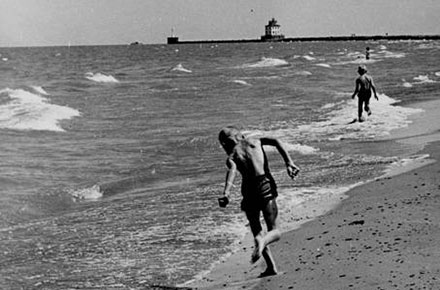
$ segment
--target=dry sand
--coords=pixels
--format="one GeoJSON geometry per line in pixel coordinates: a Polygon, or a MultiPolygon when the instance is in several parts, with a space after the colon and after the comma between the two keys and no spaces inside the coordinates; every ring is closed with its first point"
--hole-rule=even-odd
{"type": "MultiPolygon", "coordinates": [[[[417,166],[401,168],[391,174],[355,188],[348,192],[349,197],[334,209],[306,223],[298,229],[285,233],[280,241],[270,247],[278,265],[280,275],[262,278],[257,278],[258,274],[264,270],[262,261],[253,266],[249,264],[252,242],[250,238],[243,242],[242,248],[228,260],[220,264],[205,278],[189,286],[193,289],[252,289],[256,290],[267,289],[335,290],[350,289],[440,289],[440,161],[440,142],[432,140],[438,140],[439,131],[431,131],[432,138],[424,138],[423,142],[432,142],[422,150],[419,154],[429,154],[431,163],[424,159],[420,160],[417,166]]],[[[411,142],[411,138],[401,136],[411,142]]],[[[412,141],[420,144],[417,139],[412,141]]]]}

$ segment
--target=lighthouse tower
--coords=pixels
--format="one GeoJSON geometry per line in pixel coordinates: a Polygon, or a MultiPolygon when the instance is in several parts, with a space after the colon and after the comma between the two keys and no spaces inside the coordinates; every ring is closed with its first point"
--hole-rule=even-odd
{"type": "Polygon", "coordinates": [[[177,44],[179,42],[179,38],[176,36],[175,36],[174,32],[174,28],[172,28],[171,31],[171,36],[167,38],[167,43],[170,44],[177,44]]]}
{"type": "Polygon", "coordinates": [[[280,26],[275,19],[276,18],[272,18],[265,27],[265,35],[261,36],[261,40],[264,41],[279,41],[283,39],[284,39],[284,35],[281,34],[280,26]]]}

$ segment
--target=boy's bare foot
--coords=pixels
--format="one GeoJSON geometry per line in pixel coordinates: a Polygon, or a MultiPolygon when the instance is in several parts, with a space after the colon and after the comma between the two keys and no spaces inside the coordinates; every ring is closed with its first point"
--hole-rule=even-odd
{"type": "Polygon", "coordinates": [[[261,278],[269,276],[277,275],[279,273],[274,269],[266,269],[264,272],[260,273],[261,274],[257,277],[261,278]]]}
{"type": "Polygon", "coordinates": [[[255,247],[251,257],[251,263],[253,263],[257,262],[262,255],[262,254],[264,247],[263,242],[263,238],[261,237],[256,237],[255,240],[255,247]]]}

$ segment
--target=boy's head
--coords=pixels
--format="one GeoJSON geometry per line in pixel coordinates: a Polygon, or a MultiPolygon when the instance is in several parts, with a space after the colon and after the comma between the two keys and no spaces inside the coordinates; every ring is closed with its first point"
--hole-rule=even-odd
{"type": "Polygon", "coordinates": [[[358,67],[358,73],[361,75],[365,74],[366,72],[367,74],[367,69],[365,65],[362,65],[358,67]]]}
{"type": "Polygon", "coordinates": [[[219,138],[220,143],[224,149],[228,154],[232,153],[232,149],[236,146],[239,140],[244,138],[243,134],[241,132],[237,127],[233,126],[227,126],[220,131],[218,139],[219,138]]]}

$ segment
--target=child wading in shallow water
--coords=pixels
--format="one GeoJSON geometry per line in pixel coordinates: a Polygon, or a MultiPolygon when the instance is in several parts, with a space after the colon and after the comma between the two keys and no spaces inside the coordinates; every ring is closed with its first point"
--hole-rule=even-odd
{"type": "Polygon", "coordinates": [[[223,195],[219,200],[220,207],[225,207],[229,202],[229,193],[238,169],[242,177],[241,193],[243,197],[240,208],[244,211],[249,222],[252,233],[255,239],[255,248],[250,261],[254,264],[262,255],[266,262],[268,268],[259,276],[262,277],[277,274],[277,269],[273,258],[269,249],[268,245],[280,239],[280,232],[278,228],[277,221],[278,210],[276,200],[277,195],[278,195],[275,182],[269,170],[269,166],[266,154],[263,148],[263,145],[275,146],[282,157],[286,165],[288,174],[292,179],[298,174],[299,169],[293,162],[285,149],[279,140],[265,137],[259,138],[246,137],[235,127],[226,127],[220,131],[219,140],[221,144],[228,156],[226,163],[228,170],[223,195]],[[260,212],[262,212],[267,228],[267,233],[264,235],[260,221],[260,212]]]}
{"type": "Polygon", "coordinates": [[[363,106],[368,115],[371,115],[371,110],[369,106],[371,95],[371,91],[373,91],[374,95],[377,101],[378,98],[373,80],[371,76],[367,75],[367,69],[364,65],[358,67],[359,76],[356,80],[355,84],[356,84],[355,90],[352,96],[353,100],[356,95],[358,96],[358,121],[363,123],[364,119],[362,117],[363,110],[363,106]]]}

